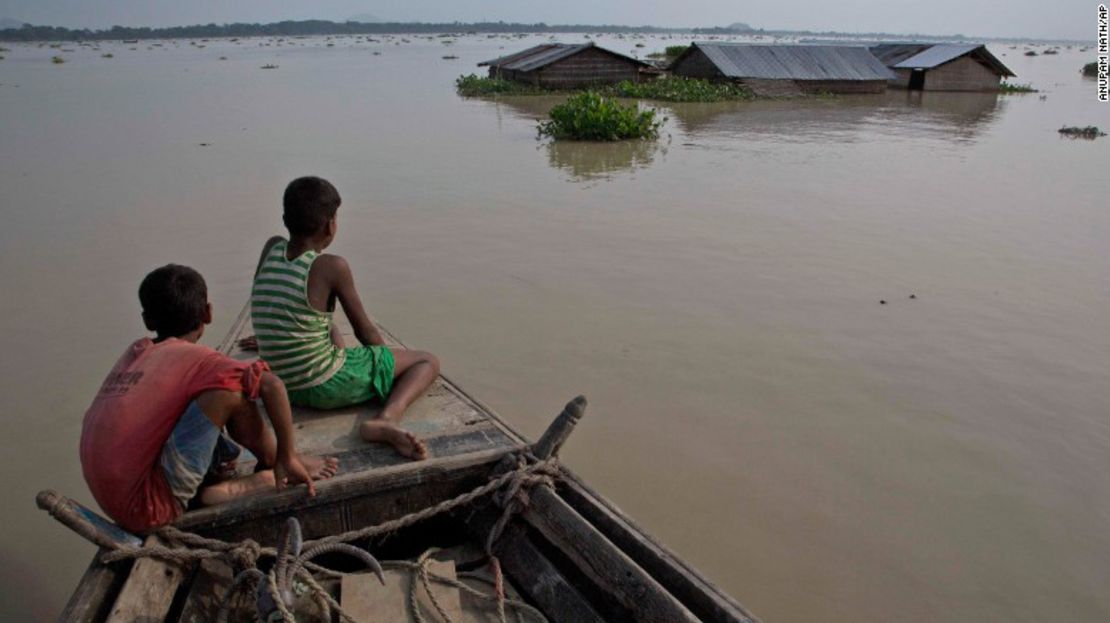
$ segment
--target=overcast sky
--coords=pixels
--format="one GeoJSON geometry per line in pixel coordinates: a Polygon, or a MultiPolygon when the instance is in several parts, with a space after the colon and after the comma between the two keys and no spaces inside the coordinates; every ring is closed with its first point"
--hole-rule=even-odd
{"type": "Polygon", "coordinates": [[[114,25],[155,26],[235,22],[265,22],[289,19],[326,19],[343,21],[359,14],[369,14],[385,21],[493,21],[680,26],[708,26],[744,22],[757,28],[780,29],[833,30],[849,32],[883,31],[892,33],[957,34],[1003,37],[1094,39],[1097,1],[1091,0],[1012,0],[1008,2],[977,0],[842,0],[838,2],[783,2],[779,0],[690,0],[653,3],[634,0],[329,0],[0,0],[0,16],[43,25],[104,28],[114,25]]]}

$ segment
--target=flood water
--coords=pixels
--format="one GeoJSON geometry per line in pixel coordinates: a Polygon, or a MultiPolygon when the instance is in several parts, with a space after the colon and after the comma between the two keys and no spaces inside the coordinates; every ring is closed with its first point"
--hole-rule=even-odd
{"type": "MultiPolygon", "coordinates": [[[[76,457],[82,415],[107,370],[129,341],[143,334],[135,290],[146,271],[170,261],[194,266],[206,276],[217,316],[204,341],[215,344],[245,301],[259,245],[280,229],[280,192],[295,175],[320,174],[334,181],[344,198],[335,252],[348,257],[371,315],[410,344],[440,354],[445,372],[532,437],[578,392],[590,397],[590,411],[564,452],[564,460],[656,536],[767,621],[1104,621],[1110,619],[1110,215],[1105,195],[1110,139],[1066,140],[1055,131],[1063,125],[1110,125],[1110,106],[1095,102],[1095,84],[1078,73],[1094,52],[1028,57],[1004,44],[991,49],[1040,95],[908,93],[788,101],[658,106],[668,120],[658,143],[558,144],[536,140],[536,122],[558,98],[482,100],[456,97],[451,81],[484,60],[547,38],[501,39],[477,35],[446,43],[418,38],[263,40],[100,44],[100,49],[7,44],[0,66],[0,399],[4,501],[0,538],[0,620],[39,620],[56,616],[94,550],[34,508],[34,493],[52,487],[92,506],[76,457]]],[[[603,40],[617,50],[647,52],[677,42],[646,39],[603,40]]]]}

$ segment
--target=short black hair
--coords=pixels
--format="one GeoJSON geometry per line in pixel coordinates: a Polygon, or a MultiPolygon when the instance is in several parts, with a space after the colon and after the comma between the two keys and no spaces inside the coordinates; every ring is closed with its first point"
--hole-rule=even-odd
{"type": "Polygon", "coordinates": [[[307,176],[294,179],[287,187],[283,196],[283,221],[291,235],[310,236],[320,233],[336,212],[341,203],[341,198],[336,188],[328,181],[316,176],[307,176]]]}
{"type": "Polygon", "coordinates": [[[207,307],[207,292],[206,283],[200,273],[189,267],[173,264],[169,264],[153,271],[144,278],[139,288],[139,296],[146,325],[160,337],[177,337],[191,332],[204,324],[207,307]]]}

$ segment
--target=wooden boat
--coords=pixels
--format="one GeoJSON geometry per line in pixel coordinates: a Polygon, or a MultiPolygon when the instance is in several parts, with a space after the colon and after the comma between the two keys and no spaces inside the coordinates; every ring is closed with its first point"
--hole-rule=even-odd
{"type": "MultiPolygon", "coordinates": [[[[634,521],[562,465],[553,483],[526,487],[512,498],[495,492],[386,534],[354,542],[380,559],[418,560],[431,547],[437,560],[430,575],[417,564],[395,563],[415,572],[398,580],[407,587],[391,593],[374,583],[348,584],[368,574],[320,579],[320,586],[357,621],[362,618],[349,610],[358,590],[378,601],[360,611],[366,620],[499,621],[495,600],[482,600],[467,590],[428,581],[453,572],[480,580],[491,562],[484,545],[501,518],[507,519],[489,549],[503,573],[503,594],[531,605],[550,621],[583,623],[592,621],[755,622],[747,610],[636,525],[634,521]],[[414,598],[420,582],[432,597],[414,598]]],[[[585,399],[572,400],[539,441],[531,445],[496,413],[443,376],[406,414],[404,426],[426,440],[431,458],[418,462],[405,461],[388,448],[362,442],[357,435],[357,422],[373,414],[373,406],[325,412],[297,408],[294,417],[299,452],[337,456],[342,471],[335,478],[317,483],[317,497],[308,499],[302,487],[240,499],[226,504],[187,512],[174,525],[178,530],[232,543],[248,539],[266,546],[281,542],[288,517],[297,517],[305,540],[317,539],[380,524],[448,502],[497,478],[553,457],[583,414],[585,399]]],[[[118,548],[135,548],[141,542],[83,507],[51,491],[43,491],[37,502],[56,518],[101,546],[60,617],[63,622],[170,621],[186,623],[214,620],[237,570],[226,556],[178,564],[153,556],[107,563],[100,559],[118,548]]],[[[218,348],[236,358],[254,357],[238,347],[239,338],[252,334],[248,305],[218,348]]],[[[325,615],[304,595],[291,608],[298,621],[339,620],[335,611],[325,615]]],[[[252,599],[233,599],[230,620],[254,620],[252,599]]],[[[334,555],[325,565],[343,571],[358,570],[334,555]]],[[[146,537],[147,545],[166,544],[157,533],[146,537]]],[[[531,621],[535,617],[509,606],[509,613],[531,621]]],[[[276,565],[264,555],[258,566],[276,565]]]]}

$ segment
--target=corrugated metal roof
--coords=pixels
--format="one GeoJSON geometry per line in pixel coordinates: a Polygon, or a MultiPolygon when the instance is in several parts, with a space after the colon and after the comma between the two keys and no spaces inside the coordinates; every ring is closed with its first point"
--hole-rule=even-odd
{"type": "Polygon", "coordinates": [[[575,54],[589,48],[595,47],[600,51],[628,60],[637,64],[648,66],[645,62],[596,46],[594,41],[582,44],[573,44],[555,43],[538,45],[516,53],[480,63],[477,66],[491,66],[509,70],[526,72],[534,70],[575,54]]]}
{"type": "Polygon", "coordinates": [[[919,51],[911,55],[896,56],[912,46],[901,44],[882,44],[874,46],[870,49],[889,67],[903,69],[932,69],[966,55],[970,55],[976,60],[984,64],[1002,76],[1014,76],[1015,74],[987,49],[984,44],[974,43],[970,44],[929,44],[919,51]]]}
{"type": "Polygon", "coordinates": [[[911,69],[931,69],[967,54],[983,46],[980,44],[936,44],[916,54],[893,65],[894,68],[911,69]]]}
{"type": "Polygon", "coordinates": [[[928,43],[882,43],[870,46],[870,51],[885,65],[890,67],[927,49],[934,44],[928,43]]]}
{"type": "Polygon", "coordinates": [[[694,43],[717,67],[726,76],[732,78],[784,79],[801,80],[889,80],[895,78],[894,74],[863,46],[767,45],[717,43],[694,43]]]}
{"type": "Polygon", "coordinates": [[[500,66],[505,64],[550,48],[554,46],[559,46],[564,44],[543,44],[534,46],[518,52],[478,63],[478,66],[500,66]]]}

